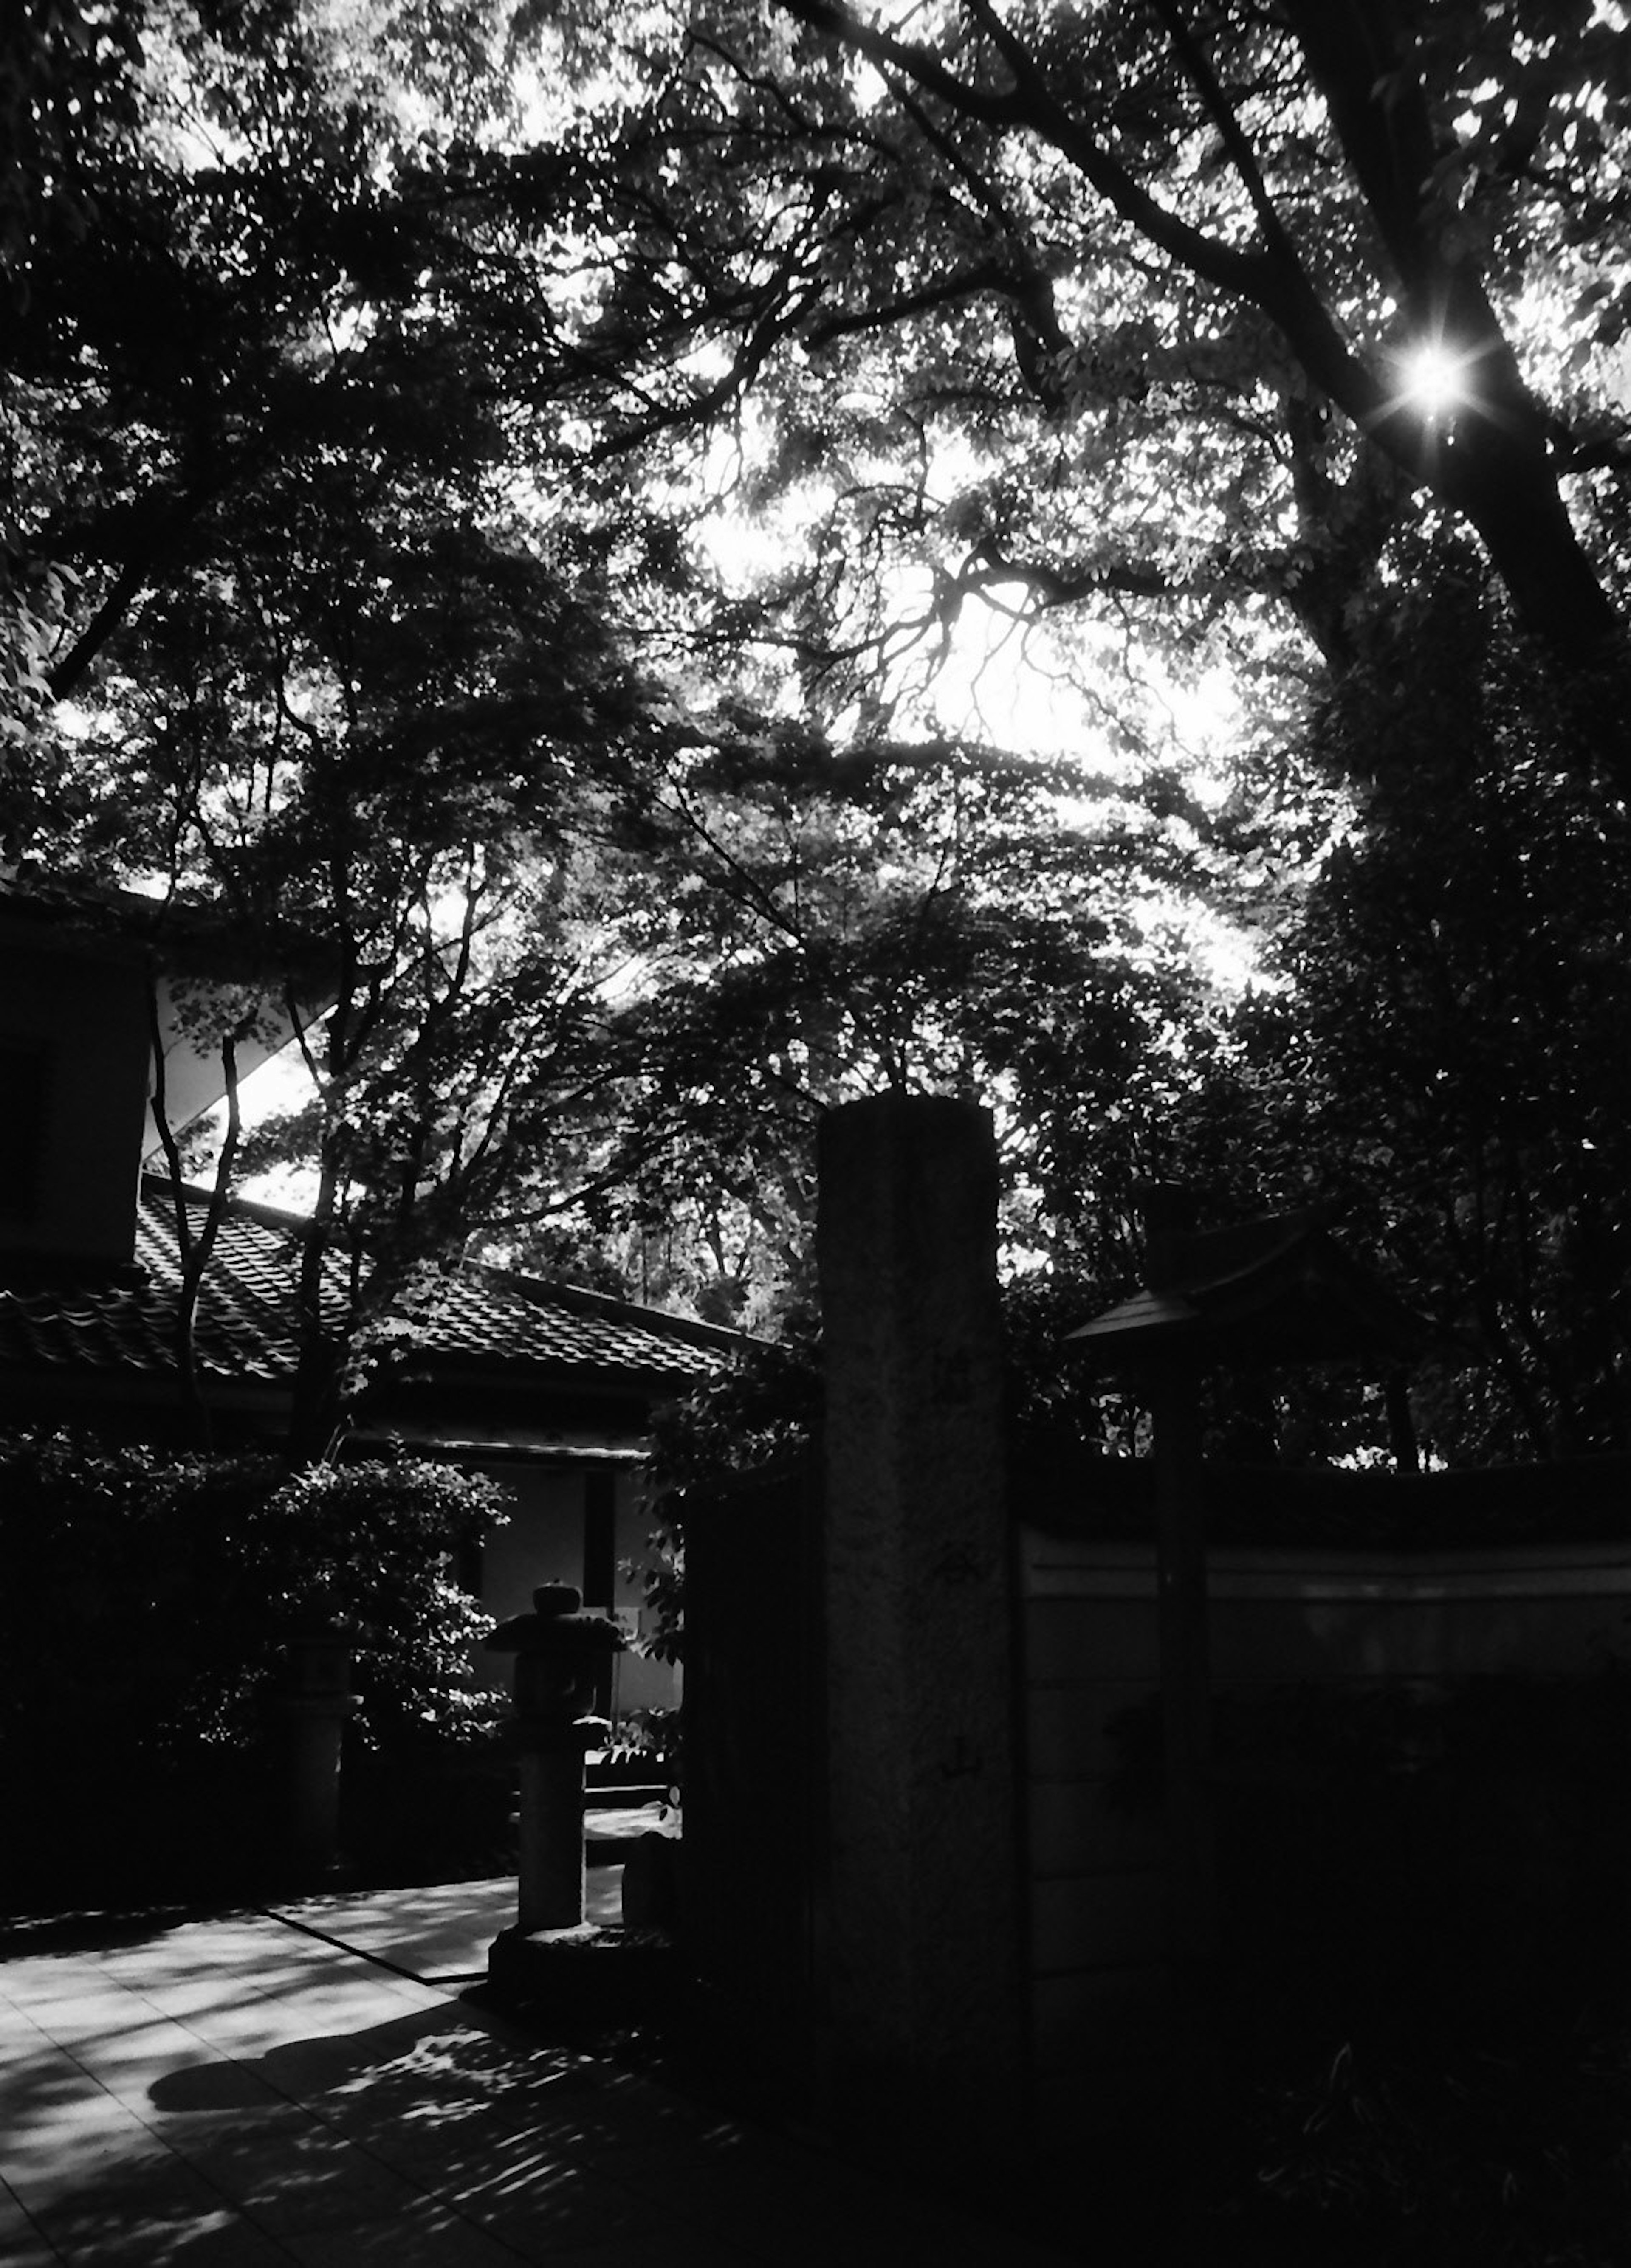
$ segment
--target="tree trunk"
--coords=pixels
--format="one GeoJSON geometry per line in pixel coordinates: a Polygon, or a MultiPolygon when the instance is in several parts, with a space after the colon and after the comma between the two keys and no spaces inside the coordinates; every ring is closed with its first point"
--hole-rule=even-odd
{"type": "MultiPolygon", "coordinates": [[[[1571,667],[1607,659],[1619,647],[1620,620],[1579,541],[1560,490],[1545,423],[1475,265],[1450,240],[1429,202],[1429,179],[1443,152],[1395,0],[1285,0],[1285,12],[1394,270],[1400,302],[1415,339],[1444,347],[1467,371],[1468,398],[1435,431],[1422,409],[1396,393],[1367,406],[1336,368],[1315,368],[1293,323],[1288,336],[1306,369],[1406,471],[1475,528],[1524,626],[1561,661],[1571,667]]],[[[1318,362],[1329,363],[1332,342],[1322,331],[1310,343],[1318,362]]]]}
{"type": "Polygon", "coordinates": [[[323,1309],[323,1280],[334,1229],[336,1190],[333,1173],[326,1164],[321,1171],[317,1199],[302,1247],[297,1294],[297,1334],[299,1349],[287,1444],[290,1459],[298,1467],[322,1461],[330,1449],[338,1422],[340,1375],[343,1359],[343,1349],[328,1329],[323,1309]]]}

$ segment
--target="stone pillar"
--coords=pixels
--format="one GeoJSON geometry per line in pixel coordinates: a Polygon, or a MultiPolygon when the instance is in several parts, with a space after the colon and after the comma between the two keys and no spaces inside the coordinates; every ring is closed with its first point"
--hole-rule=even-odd
{"type": "Polygon", "coordinates": [[[826,1366],[825,1488],[822,1557],[830,1795],[823,1944],[830,2113],[885,2120],[888,2135],[914,2126],[953,2152],[978,2139],[989,2160],[1017,2144],[1024,2117],[1025,2049],[1011,1586],[995,1251],[996,1161],[989,1114],[956,1100],[889,1094],[837,1109],[821,1128],[818,1247],[826,1366]]]}
{"type": "Polygon", "coordinates": [[[557,1725],[523,1719],[520,1729],[517,1926],[521,1933],[576,1928],[583,1923],[586,1896],[586,1859],[584,1830],[586,1730],[577,1724],[557,1725]]]}

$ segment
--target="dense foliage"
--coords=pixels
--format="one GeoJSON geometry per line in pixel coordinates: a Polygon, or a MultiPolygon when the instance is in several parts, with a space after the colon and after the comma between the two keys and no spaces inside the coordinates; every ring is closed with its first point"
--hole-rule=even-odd
{"type": "MultiPolygon", "coordinates": [[[[951,0],[892,17],[827,0],[430,11],[317,0],[33,0],[18,14],[4,112],[20,157],[0,207],[9,318],[0,364],[7,854],[24,879],[129,882],[226,917],[246,983],[196,1015],[221,1047],[274,1007],[301,1028],[309,1101],[224,1170],[298,1159],[315,1207],[296,1446],[310,1455],[334,1436],[369,1328],[411,1305],[415,1270],[466,1240],[767,1329],[808,1306],[812,1125],[823,1108],[887,1085],[981,1094],[998,1113],[1012,1256],[1109,1298],[1139,1276],[1138,1183],[1185,1178],[1214,1219],[1333,1194],[1406,1293],[1455,1336],[1416,1401],[1425,1445],[1449,1458],[1622,1446],[1627,1438],[1621,1009],[1613,969],[1623,811],[1627,32],[1613,5],[1420,7],[1397,0],[1079,8],[951,0]],[[325,1249],[351,1262],[353,1306],[337,1330],[315,1296],[325,1249]]],[[[1307,1395],[1261,1397],[1250,1425],[1266,1445],[1380,1449],[1374,1396],[1309,1416],[1307,1395]]]]}
{"type": "Polygon", "coordinates": [[[98,1445],[67,1435],[21,1435],[0,1443],[0,1547],[9,1573],[0,1606],[7,1749],[14,1759],[40,1740],[83,1754],[184,1755],[201,1746],[240,1746],[265,1738],[269,1702],[291,1635],[314,1622],[335,1627],[351,1648],[362,1738],[385,1743],[418,1726],[452,1734],[480,1710],[469,1683],[469,1648],[491,1621],[454,1579],[455,1557],[504,1517],[499,1492],[483,1477],[425,1462],[372,1462],[297,1471],[265,1458],[210,1458],[98,1445]]]}
{"type": "Polygon", "coordinates": [[[262,1885],[290,1865],[287,1770],[291,1649],[311,1631],[334,1631],[345,1641],[357,1711],[346,1727],[343,1829],[348,1853],[359,1860],[458,1868],[470,1861],[470,1832],[503,1845],[506,1785],[501,1765],[490,1790],[482,1741],[497,1705],[474,1676],[474,1646],[491,1622],[454,1578],[459,1556],[505,1517],[501,1492],[481,1476],[412,1459],[298,1469],[268,1457],[173,1455],[58,1434],[18,1433],[0,1443],[0,1752],[9,1833],[0,1874],[0,1901],[119,1899],[262,1885]]]}

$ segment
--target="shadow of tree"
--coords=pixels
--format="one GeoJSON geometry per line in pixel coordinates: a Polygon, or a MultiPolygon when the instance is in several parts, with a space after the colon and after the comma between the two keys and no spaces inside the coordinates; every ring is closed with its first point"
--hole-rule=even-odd
{"type": "Polygon", "coordinates": [[[829,2260],[850,2223],[837,2224],[823,2161],[580,2050],[537,2041],[498,2021],[452,2006],[340,2036],[307,2038],[273,2047],[250,2065],[206,2064],[166,2074],[149,2091],[164,2132],[255,2226],[273,2235],[323,2226],[362,2230],[388,2221],[402,2262],[484,2257],[480,2239],[539,2260],[567,2255],[584,2268],[641,2257],[708,2264],[734,2257],[829,2260]],[[302,2105],[308,2122],[298,2130],[233,2105],[259,2085],[287,2109],[302,2105]],[[795,2234],[773,2238],[791,2214],[795,2234]]]}
{"type": "MultiPolygon", "coordinates": [[[[66,2051],[41,2043],[35,2093],[7,2091],[40,2145],[33,2157],[0,2158],[33,2227],[0,2227],[0,2258],[43,2268],[52,2260],[141,2268],[148,2262],[262,2268],[293,2258],[314,2268],[499,2268],[520,2258],[587,2268],[634,2268],[660,2257],[668,2268],[816,2268],[845,2257],[934,2257],[941,2268],[985,2268],[991,2259],[1023,2260],[999,2232],[963,2225],[923,2198],[788,2137],[765,2132],[567,2041],[541,2038],[465,2002],[422,2002],[380,2023],[273,2041],[257,2054],[210,2054],[122,2085],[122,2098],[92,2088],[66,2051]],[[56,2117],[86,2121],[70,2163],[51,2146],[56,2117]]],[[[90,2061],[131,2048],[130,2072],[140,2069],[141,2042],[122,2043],[109,2030],[90,2061]]]]}

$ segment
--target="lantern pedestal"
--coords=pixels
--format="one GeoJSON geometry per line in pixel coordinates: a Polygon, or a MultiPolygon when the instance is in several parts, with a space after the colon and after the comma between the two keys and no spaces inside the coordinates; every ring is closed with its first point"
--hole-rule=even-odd
{"type": "Polygon", "coordinates": [[[518,1926],[522,1933],[577,1930],[585,1925],[584,1760],[591,1728],[579,1721],[564,1725],[524,1723],[520,1766],[518,1926]]]}
{"type": "Polygon", "coordinates": [[[489,1948],[486,1994],[498,2006],[535,2012],[539,2017],[616,2025],[651,2021],[661,2016],[675,1999],[680,1971],[679,1955],[667,1931],[631,1929],[619,1925],[584,1923],[573,1927],[528,1932],[519,1926],[498,1933],[489,1948]]]}

